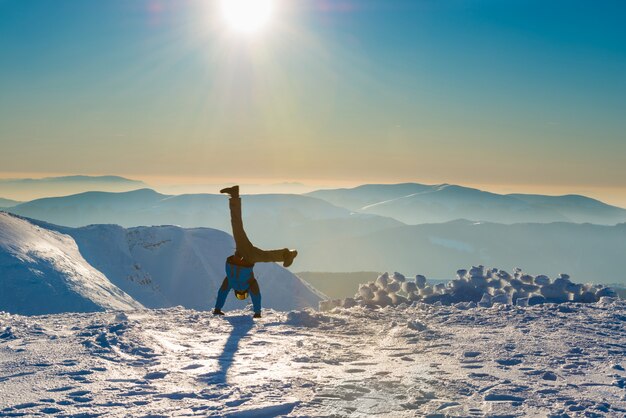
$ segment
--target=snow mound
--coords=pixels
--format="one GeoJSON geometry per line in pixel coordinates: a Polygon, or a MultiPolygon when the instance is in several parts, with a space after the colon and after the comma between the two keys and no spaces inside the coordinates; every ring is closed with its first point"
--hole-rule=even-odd
{"type": "Polygon", "coordinates": [[[571,302],[582,303],[609,302],[618,296],[612,288],[601,285],[573,283],[568,275],[563,273],[553,280],[545,275],[531,276],[517,267],[512,274],[497,268],[487,269],[482,265],[474,266],[468,270],[463,269],[457,270],[457,277],[446,284],[429,285],[423,275],[417,275],[414,280],[409,280],[396,271],[392,276],[385,272],[374,281],[361,285],[353,298],[320,301],[319,310],[328,311],[338,307],[349,308],[355,306],[384,307],[388,306],[409,305],[415,302],[430,304],[453,305],[461,309],[468,309],[476,307],[490,307],[498,304],[524,306],[530,306],[546,303],[560,303],[571,302]]]}
{"type": "Polygon", "coordinates": [[[0,310],[27,315],[67,312],[89,312],[105,310],[126,310],[142,308],[142,305],[109,281],[107,277],[88,263],[82,256],[74,239],[67,235],[36,226],[26,220],[0,211],[0,310]]]}

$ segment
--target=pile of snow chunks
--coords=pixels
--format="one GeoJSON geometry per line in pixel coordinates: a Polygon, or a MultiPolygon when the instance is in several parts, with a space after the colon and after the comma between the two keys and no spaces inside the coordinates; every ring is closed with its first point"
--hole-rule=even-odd
{"type": "Polygon", "coordinates": [[[554,281],[544,275],[533,276],[525,273],[517,267],[512,274],[497,268],[486,269],[481,264],[468,270],[462,269],[457,271],[457,277],[446,284],[442,283],[430,285],[423,275],[418,275],[412,280],[397,272],[392,275],[385,273],[379,276],[375,281],[360,285],[357,294],[352,298],[320,301],[319,307],[322,312],[338,307],[349,308],[355,306],[386,307],[417,302],[447,305],[463,304],[467,307],[477,306],[490,307],[495,304],[502,304],[522,306],[530,306],[545,303],[563,303],[567,302],[590,303],[597,302],[602,297],[618,297],[613,289],[601,285],[572,283],[568,274],[560,274],[554,281]]]}

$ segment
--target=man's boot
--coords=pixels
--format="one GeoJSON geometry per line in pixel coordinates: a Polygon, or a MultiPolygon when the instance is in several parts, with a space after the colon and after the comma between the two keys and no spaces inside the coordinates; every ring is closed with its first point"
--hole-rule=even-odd
{"type": "Polygon", "coordinates": [[[221,316],[225,315],[220,309],[216,308],[215,308],[213,312],[213,315],[221,315],[221,316]]]}
{"type": "Polygon", "coordinates": [[[284,257],[283,266],[285,267],[289,267],[293,262],[295,258],[298,254],[299,253],[295,250],[284,249],[284,257]]]}
{"type": "Polygon", "coordinates": [[[221,193],[229,194],[231,197],[232,198],[238,198],[239,196],[239,187],[240,186],[236,185],[231,187],[221,189],[220,192],[221,193]]]}

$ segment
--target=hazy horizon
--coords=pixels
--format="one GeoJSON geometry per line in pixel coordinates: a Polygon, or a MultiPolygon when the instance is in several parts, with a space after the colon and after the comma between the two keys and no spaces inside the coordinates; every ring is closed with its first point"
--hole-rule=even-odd
{"type": "MultiPolygon", "coordinates": [[[[232,179],[219,178],[213,179],[152,176],[132,176],[121,174],[47,173],[0,173],[0,180],[35,179],[83,175],[88,176],[118,176],[130,180],[145,182],[148,187],[165,194],[219,193],[219,188],[239,183],[246,194],[285,193],[301,194],[321,189],[351,188],[366,184],[384,184],[415,183],[431,185],[450,184],[473,188],[499,194],[540,194],[554,196],[573,194],[587,196],[617,207],[626,208],[626,190],[620,187],[610,188],[588,187],[572,185],[503,184],[474,184],[452,181],[441,181],[414,179],[402,179],[398,181],[368,181],[346,180],[327,181],[312,179],[299,179],[295,180],[246,178],[232,179]]],[[[35,192],[27,191],[17,194],[3,193],[0,186],[0,198],[22,201],[26,201],[44,197],[52,197],[61,196],[74,193],[48,187],[35,192]]]]}

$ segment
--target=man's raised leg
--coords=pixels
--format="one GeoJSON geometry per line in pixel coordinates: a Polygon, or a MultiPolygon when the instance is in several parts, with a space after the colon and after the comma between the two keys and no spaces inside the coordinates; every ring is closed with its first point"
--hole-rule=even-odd
{"type": "Polygon", "coordinates": [[[236,246],[236,254],[242,257],[249,263],[264,262],[282,262],[285,267],[290,266],[297,255],[297,251],[285,248],[276,250],[262,250],[252,245],[244,229],[242,217],[241,200],[238,186],[234,186],[230,188],[222,189],[220,192],[230,194],[229,204],[232,230],[236,246]]]}

